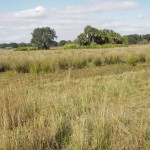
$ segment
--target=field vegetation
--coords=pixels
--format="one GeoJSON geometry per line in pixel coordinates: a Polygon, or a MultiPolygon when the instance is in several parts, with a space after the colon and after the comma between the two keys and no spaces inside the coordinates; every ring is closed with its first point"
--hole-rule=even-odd
{"type": "Polygon", "coordinates": [[[150,144],[150,75],[150,45],[135,45],[133,46],[104,49],[82,49],[68,50],[60,49],[56,50],[28,51],[0,51],[0,65],[4,70],[0,74],[0,149],[9,150],[85,150],[150,150],[150,144]]]}
{"type": "Polygon", "coordinates": [[[85,50],[87,49],[80,50],[82,49],[74,50],[68,50],[66,51],[62,49],[58,50],[52,50],[47,52],[46,50],[33,52],[35,51],[20,52],[10,51],[5,52],[1,52],[1,54],[0,65],[3,71],[7,71],[11,70],[24,73],[29,73],[50,72],[54,72],[62,70],[76,69],[80,69],[89,67],[90,68],[96,66],[104,66],[114,64],[129,64],[134,66],[138,63],[145,63],[145,62],[149,63],[150,59],[149,50],[149,45],[145,45],[145,50],[139,50],[141,49],[135,46],[131,46],[126,48],[121,47],[113,49],[114,48],[106,49],[91,49],[85,50]]]}

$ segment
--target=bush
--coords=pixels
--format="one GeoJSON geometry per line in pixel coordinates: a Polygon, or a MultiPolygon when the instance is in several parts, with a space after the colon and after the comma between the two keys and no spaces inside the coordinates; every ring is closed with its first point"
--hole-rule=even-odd
{"type": "Polygon", "coordinates": [[[81,69],[85,67],[86,65],[87,67],[87,60],[88,59],[84,58],[80,57],[82,58],[75,58],[72,63],[73,70],[74,69],[81,69]]]}
{"type": "Polygon", "coordinates": [[[121,56],[115,55],[114,55],[112,59],[112,60],[114,64],[123,63],[123,59],[122,61],[121,56]]]}
{"type": "Polygon", "coordinates": [[[38,50],[38,48],[36,47],[27,47],[23,46],[25,47],[20,47],[16,48],[16,51],[31,51],[38,50]]]}
{"type": "Polygon", "coordinates": [[[94,65],[97,66],[101,66],[102,65],[102,61],[100,57],[96,58],[93,60],[94,65]]]}
{"type": "Polygon", "coordinates": [[[146,62],[146,56],[143,54],[131,54],[126,57],[126,62],[134,66],[136,63],[142,63],[146,62]]]}
{"type": "Polygon", "coordinates": [[[71,63],[69,59],[65,58],[59,58],[57,64],[58,62],[58,68],[63,70],[67,70],[69,67],[71,63]]]}
{"type": "Polygon", "coordinates": [[[136,54],[129,54],[131,55],[127,55],[125,59],[125,62],[131,65],[136,66],[134,65],[138,62],[138,58],[136,54]]]}
{"type": "Polygon", "coordinates": [[[110,48],[121,47],[125,47],[128,45],[122,44],[108,44],[100,45],[96,43],[92,43],[89,45],[85,46],[81,46],[77,44],[68,44],[64,45],[63,49],[95,49],[110,48]]]}
{"type": "Polygon", "coordinates": [[[0,62],[0,72],[4,72],[10,70],[11,70],[11,66],[9,65],[12,65],[6,62],[0,62]]]}
{"type": "Polygon", "coordinates": [[[67,44],[63,46],[63,49],[80,49],[80,46],[77,44],[67,44]]]}
{"type": "Polygon", "coordinates": [[[42,65],[42,72],[55,72],[57,65],[57,64],[51,61],[45,61],[42,65]]]}
{"type": "Polygon", "coordinates": [[[30,67],[29,62],[25,61],[26,62],[18,63],[16,64],[16,68],[15,68],[17,72],[22,73],[29,73],[30,71],[30,67]]]}
{"type": "Polygon", "coordinates": [[[91,44],[86,46],[86,48],[93,48],[91,49],[99,48],[101,46],[99,44],[95,43],[91,43],[91,44]]]}
{"type": "Polygon", "coordinates": [[[146,63],[146,58],[145,54],[139,54],[138,57],[138,62],[144,63],[145,61],[146,63]]]}
{"type": "Polygon", "coordinates": [[[114,56],[105,56],[104,59],[104,64],[114,64],[113,57],[114,56]]]}

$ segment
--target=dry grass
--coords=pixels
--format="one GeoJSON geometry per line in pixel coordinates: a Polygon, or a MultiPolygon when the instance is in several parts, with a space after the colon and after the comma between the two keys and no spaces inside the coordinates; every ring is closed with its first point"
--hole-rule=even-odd
{"type": "Polygon", "coordinates": [[[150,45],[146,45],[142,46],[138,46],[141,48],[139,48],[136,46],[132,46],[124,48],[106,49],[100,50],[102,49],[96,50],[66,50],[68,51],[61,50],[39,51],[18,52],[16,51],[0,51],[0,67],[2,67],[4,71],[13,70],[17,71],[18,72],[29,73],[50,72],[54,72],[62,70],[75,69],[80,69],[88,67],[98,66],[109,65],[114,64],[127,63],[134,66],[138,63],[150,62],[150,53],[149,49],[150,45]]]}
{"type": "MultiPolygon", "coordinates": [[[[8,150],[26,150],[30,149],[47,150],[57,150],[61,149],[72,150],[72,149],[79,150],[139,150],[143,149],[148,150],[150,147],[150,91],[150,77],[149,64],[138,64],[136,67],[125,64],[121,64],[119,65],[110,65],[97,68],[87,68],[79,70],[72,70],[56,72],[51,74],[25,74],[9,71],[11,72],[0,73],[0,148],[8,150]]],[[[27,54],[18,56],[24,58],[28,56],[37,58],[38,54],[40,58],[49,57],[47,53],[54,55],[60,55],[56,52],[47,51],[43,53],[41,52],[27,54]],[[30,55],[35,54],[36,56],[30,55]]],[[[0,52],[0,57],[3,57],[12,59],[16,55],[6,52],[0,52]]],[[[141,53],[142,50],[138,49],[136,53],[141,53]]],[[[68,51],[62,53],[73,53],[68,51]]],[[[95,53],[92,49],[91,53],[95,53]]],[[[146,49],[142,52],[146,53],[146,49]]],[[[82,55],[85,51],[81,51],[82,55]]]]}

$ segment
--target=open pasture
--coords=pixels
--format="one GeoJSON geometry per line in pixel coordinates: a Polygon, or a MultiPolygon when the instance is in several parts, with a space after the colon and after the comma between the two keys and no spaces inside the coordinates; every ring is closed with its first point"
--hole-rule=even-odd
{"type": "Polygon", "coordinates": [[[20,52],[11,50],[7,51],[0,51],[0,66],[6,67],[4,72],[0,72],[0,149],[11,150],[51,150],[126,150],[146,150],[150,149],[150,45],[137,45],[122,48],[83,50],[49,50],[20,52]]]}

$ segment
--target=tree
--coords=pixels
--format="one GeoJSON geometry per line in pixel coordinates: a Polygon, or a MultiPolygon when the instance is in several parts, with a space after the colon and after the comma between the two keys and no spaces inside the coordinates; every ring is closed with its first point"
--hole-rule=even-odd
{"type": "Polygon", "coordinates": [[[100,30],[88,25],[84,29],[84,33],[82,33],[77,37],[76,42],[82,46],[83,46],[96,43],[97,44],[101,45],[106,44],[123,44],[127,45],[128,43],[127,39],[126,38],[121,36],[120,34],[108,29],[100,30]]]}
{"type": "Polygon", "coordinates": [[[97,36],[98,32],[98,30],[97,29],[92,27],[88,25],[88,27],[87,25],[84,29],[84,33],[88,39],[89,41],[89,43],[95,42],[95,36],[97,36]]]}
{"type": "Polygon", "coordinates": [[[77,42],[82,46],[90,44],[89,43],[89,42],[88,38],[87,38],[85,33],[80,34],[77,38],[77,42]]]}
{"type": "Polygon", "coordinates": [[[59,42],[59,46],[63,46],[68,43],[67,42],[66,40],[62,40],[59,42]]]}
{"type": "Polygon", "coordinates": [[[124,36],[128,39],[128,43],[132,45],[133,44],[146,44],[150,43],[150,34],[143,35],[133,34],[132,35],[128,35],[124,36]]]}
{"type": "Polygon", "coordinates": [[[137,34],[131,34],[133,35],[128,35],[126,36],[128,40],[129,44],[132,44],[130,45],[134,44],[138,44],[141,40],[141,36],[137,34]]]}
{"type": "Polygon", "coordinates": [[[34,29],[33,34],[32,32],[32,37],[31,41],[32,45],[33,45],[39,48],[40,49],[47,49],[51,46],[53,45],[55,37],[56,38],[57,38],[55,30],[50,28],[51,27],[41,27],[43,28],[38,28],[34,29]]]}
{"type": "Polygon", "coordinates": [[[23,43],[19,43],[18,46],[20,47],[31,46],[31,43],[27,43],[21,42],[23,43]]]}
{"type": "Polygon", "coordinates": [[[9,43],[9,47],[16,48],[18,47],[18,44],[16,43],[9,43]]]}

